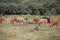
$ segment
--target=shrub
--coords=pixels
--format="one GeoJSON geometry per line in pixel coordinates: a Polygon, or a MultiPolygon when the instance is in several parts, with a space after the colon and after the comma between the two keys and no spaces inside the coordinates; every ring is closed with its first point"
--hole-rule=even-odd
{"type": "Polygon", "coordinates": [[[26,23],[28,19],[32,17],[30,16],[32,15],[28,14],[23,16],[26,21],[26,23]]]}
{"type": "Polygon", "coordinates": [[[50,16],[52,14],[51,11],[47,10],[46,11],[45,15],[48,16],[50,16]]]}

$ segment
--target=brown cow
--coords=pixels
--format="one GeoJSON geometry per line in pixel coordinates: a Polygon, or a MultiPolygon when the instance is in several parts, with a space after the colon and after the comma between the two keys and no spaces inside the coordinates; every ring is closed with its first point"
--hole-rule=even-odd
{"type": "Polygon", "coordinates": [[[15,22],[16,21],[18,23],[23,24],[24,20],[24,18],[16,18],[15,22]]]}
{"type": "Polygon", "coordinates": [[[57,27],[59,24],[59,20],[56,18],[52,18],[50,21],[50,27],[52,27],[56,25],[57,27]]]}
{"type": "Polygon", "coordinates": [[[37,23],[40,19],[39,16],[35,16],[33,19],[33,21],[37,23]]]}
{"type": "Polygon", "coordinates": [[[10,21],[10,23],[14,24],[15,20],[15,18],[11,18],[10,21]]]}
{"type": "Polygon", "coordinates": [[[4,20],[4,18],[0,17],[0,22],[1,24],[4,20]]]}

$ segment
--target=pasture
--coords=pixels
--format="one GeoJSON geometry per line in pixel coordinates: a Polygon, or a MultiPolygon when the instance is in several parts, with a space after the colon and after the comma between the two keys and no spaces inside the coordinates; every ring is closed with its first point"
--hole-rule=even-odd
{"type": "MultiPolygon", "coordinates": [[[[22,25],[14,23],[16,24],[12,24],[9,22],[10,18],[15,17],[22,17],[24,15],[7,15],[2,17],[6,18],[5,19],[5,21],[1,24],[0,25],[0,40],[60,40],[60,24],[57,28],[56,26],[51,28],[49,26],[43,25],[38,26],[39,30],[37,31],[33,29],[38,25],[36,24],[30,24],[26,23],[28,24],[25,23],[22,25]]],[[[56,16],[52,16],[50,17],[55,17],[59,19],[60,21],[60,15],[56,16]]],[[[42,17],[41,15],[40,17],[42,17]]],[[[33,16],[32,17],[33,19],[33,16]]],[[[60,23],[60,22],[59,21],[59,23],[60,23]]]]}

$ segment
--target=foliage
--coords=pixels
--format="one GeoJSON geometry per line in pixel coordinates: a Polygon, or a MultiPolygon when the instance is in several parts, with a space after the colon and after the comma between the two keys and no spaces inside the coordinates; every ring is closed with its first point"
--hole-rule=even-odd
{"type": "MultiPolygon", "coordinates": [[[[47,9],[51,12],[51,10],[53,15],[58,14],[60,14],[60,10],[59,12],[60,8],[59,9],[60,5],[60,1],[58,0],[0,0],[0,14],[26,14],[30,12],[26,10],[29,10],[27,9],[31,10],[31,13],[29,14],[39,14],[39,15],[43,14],[44,15],[47,9]],[[36,10],[40,11],[36,13],[36,10]],[[42,9],[42,10],[41,11],[41,9],[42,9]],[[44,10],[44,11],[43,12],[43,10],[44,10]],[[55,12],[54,13],[54,11],[55,11],[55,12]]],[[[49,14],[50,16],[50,13],[49,14]]]]}
{"type": "Polygon", "coordinates": [[[26,15],[24,15],[24,19],[27,20],[32,16],[29,14],[26,15]]]}
{"type": "Polygon", "coordinates": [[[51,11],[47,10],[46,11],[45,15],[47,16],[51,15],[51,11]]]}

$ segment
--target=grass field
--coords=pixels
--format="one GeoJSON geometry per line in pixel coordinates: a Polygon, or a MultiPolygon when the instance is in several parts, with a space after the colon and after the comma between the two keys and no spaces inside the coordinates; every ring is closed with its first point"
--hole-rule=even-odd
{"type": "MultiPolygon", "coordinates": [[[[37,25],[38,24],[26,24],[22,25],[18,24],[13,24],[9,23],[9,19],[13,17],[22,17],[22,15],[9,15],[7,16],[8,15],[4,16],[6,19],[4,23],[0,24],[0,40],[60,40],[60,25],[57,27],[50,28],[49,26],[44,25],[38,26],[40,28],[38,29],[40,30],[36,31],[32,29],[37,26],[37,25]]],[[[60,15],[58,16],[50,16],[53,17],[59,18],[60,21],[60,15]]],[[[42,17],[41,15],[40,17],[42,17]]],[[[33,16],[32,15],[32,17],[33,17],[33,16]]]]}

